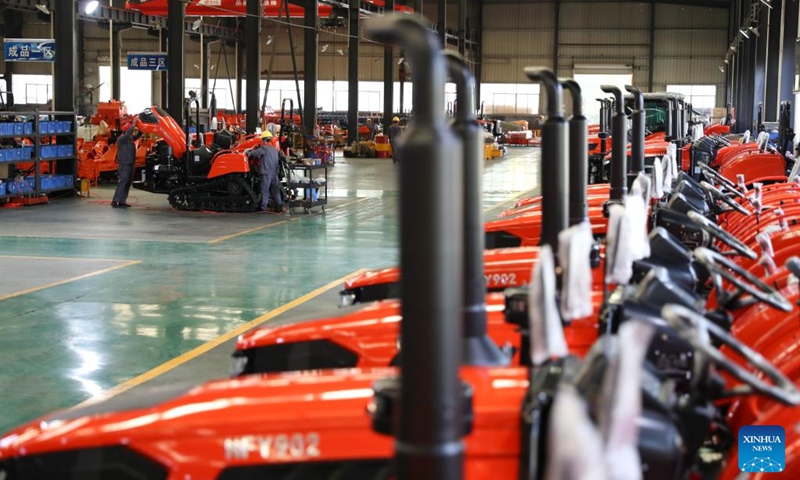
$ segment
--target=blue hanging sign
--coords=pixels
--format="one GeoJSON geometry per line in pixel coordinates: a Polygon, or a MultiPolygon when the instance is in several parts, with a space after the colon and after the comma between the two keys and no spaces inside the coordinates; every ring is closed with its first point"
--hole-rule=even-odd
{"type": "Polygon", "coordinates": [[[29,62],[55,62],[56,46],[54,39],[40,39],[4,38],[4,60],[8,62],[10,61],[29,62]]]}
{"type": "Polygon", "coordinates": [[[129,70],[139,70],[162,71],[168,70],[168,58],[167,53],[159,52],[129,52],[127,55],[127,66],[129,70]]]}

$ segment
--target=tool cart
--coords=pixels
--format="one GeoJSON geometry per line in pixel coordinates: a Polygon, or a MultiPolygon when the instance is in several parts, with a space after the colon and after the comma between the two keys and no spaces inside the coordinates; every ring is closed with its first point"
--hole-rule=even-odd
{"type": "Polygon", "coordinates": [[[289,197],[286,205],[292,214],[295,208],[302,207],[307,214],[312,208],[321,207],[324,213],[327,204],[328,190],[328,182],[327,165],[318,160],[306,160],[301,163],[288,163],[288,174],[287,185],[289,192],[289,197]]]}

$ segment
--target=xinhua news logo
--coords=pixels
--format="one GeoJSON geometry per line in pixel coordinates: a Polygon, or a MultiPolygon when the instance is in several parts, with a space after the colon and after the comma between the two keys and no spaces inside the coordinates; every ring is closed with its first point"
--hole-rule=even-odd
{"type": "Polygon", "coordinates": [[[780,426],[746,426],[739,429],[738,437],[738,456],[739,468],[741,472],[756,473],[775,473],[782,472],[785,468],[785,429],[780,426]]]}

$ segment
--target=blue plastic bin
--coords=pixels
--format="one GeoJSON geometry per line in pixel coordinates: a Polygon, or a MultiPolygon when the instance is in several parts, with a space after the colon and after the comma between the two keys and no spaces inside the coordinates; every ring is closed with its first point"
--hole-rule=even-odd
{"type": "Polygon", "coordinates": [[[54,129],[53,122],[47,121],[43,121],[39,122],[40,133],[45,134],[50,134],[54,133],[53,130],[54,129]]]}
{"type": "Polygon", "coordinates": [[[14,135],[22,135],[24,131],[24,127],[23,123],[19,122],[12,123],[13,127],[13,131],[14,135]]]}
{"type": "Polygon", "coordinates": [[[57,156],[60,157],[67,157],[72,155],[72,145],[58,145],[57,147],[58,151],[57,156]]]}
{"type": "Polygon", "coordinates": [[[33,123],[31,122],[24,122],[23,125],[23,134],[26,135],[31,135],[33,132],[33,123]]]}
{"type": "Polygon", "coordinates": [[[0,135],[13,135],[13,124],[5,122],[1,122],[3,123],[0,123],[0,135]]]}
{"type": "Polygon", "coordinates": [[[4,196],[7,194],[6,183],[1,181],[0,182],[0,196],[4,196]]]}

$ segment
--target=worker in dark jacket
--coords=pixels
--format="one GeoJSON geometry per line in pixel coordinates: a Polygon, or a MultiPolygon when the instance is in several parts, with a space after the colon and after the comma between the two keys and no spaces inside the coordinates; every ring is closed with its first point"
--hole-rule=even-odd
{"type": "Polygon", "coordinates": [[[399,160],[399,150],[398,141],[400,136],[402,132],[402,129],[399,124],[400,118],[396,116],[394,116],[392,125],[388,128],[388,135],[392,152],[393,163],[397,163],[399,160]]]}
{"type": "Polygon", "coordinates": [[[280,191],[279,169],[280,155],[278,150],[271,144],[272,138],[272,134],[269,130],[265,130],[261,135],[262,145],[248,152],[248,157],[259,160],[259,172],[261,176],[261,203],[260,207],[262,211],[266,211],[270,197],[271,196],[275,203],[275,211],[279,213],[283,213],[283,200],[280,191]]]}
{"type": "Polygon", "coordinates": [[[111,205],[114,208],[124,208],[132,206],[127,203],[127,199],[132,182],[135,167],[136,153],[135,141],[140,138],[141,133],[137,126],[139,117],[135,117],[131,127],[122,135],[117,140],[117,151],[118,173],[119,181],[111,205]]]}

